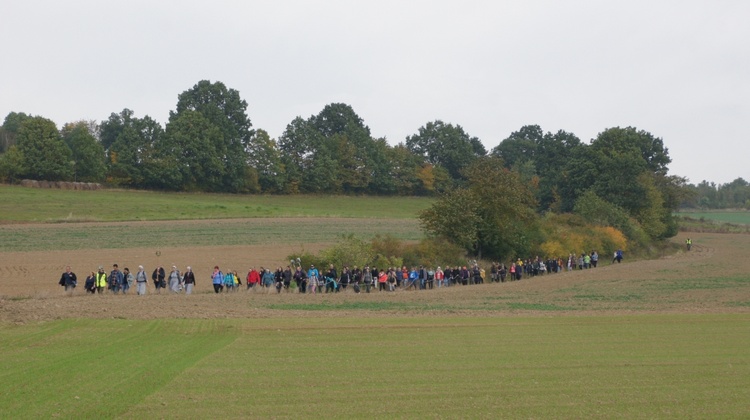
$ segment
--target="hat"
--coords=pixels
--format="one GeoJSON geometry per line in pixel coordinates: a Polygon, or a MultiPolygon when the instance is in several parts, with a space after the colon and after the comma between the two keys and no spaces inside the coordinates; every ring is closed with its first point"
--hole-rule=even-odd
{"type": "Polygon", "coordinates": [[[99,270],[103,270],[104,269],[103,266],[99,266],[98,268],[99,270]]]}

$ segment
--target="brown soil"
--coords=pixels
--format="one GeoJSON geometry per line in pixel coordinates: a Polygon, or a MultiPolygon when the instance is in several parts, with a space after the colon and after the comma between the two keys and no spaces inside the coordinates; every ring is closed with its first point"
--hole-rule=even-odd
{"type": "MultiPolygon", "coordinates": [[[[750,262],[746,257],[750,248],[750,235],[693,233],[694,251],[682,252],[655,260],[611,264],[605,257],[598,268],[543,276],[510,283],[481,285],[420,291],[404,291],[356,294],[351,291],[330,295],[311,295],[244,292],[214,295],[208,275],[214,265],[237,270],[243,278],[249,267],[286,265],[285,256],[300,249],[296,246],[250,246],[175,248],[162,249],[160,257],[145,249],[0,253],[0,322],[22,323],[67,318],[111,318],[138,319],[165,318],[228,318],[295,317],[308,313],[300,310],[283,310],[268,308],[280,304],[292,309],[296,305],[325,302],[331,305],[343,305],[343,310],[315,311],[316,316],[501,316],[534,315],[542,316],[641,313],[750,313],[750,262]],[[143,264],[149,273],[159,262],[168,269],[173,263],[181,269],[191,264],[198,277],[197,291],[192,296],[156,294],[150,283],[147,296],[126,295],[86,295],[83,290],[83,279],[100,265],[109,271],[115,262],[134,271],[143,264]],[[79,286],[72,296],[66,295],[56,283],[66,265],[71,265],[79,278],[79,286]],[[359,302],[389,302],[383,310],[350,309],[359,302]],[[731,279],[717,282],[716,278],[731,279]]],[[[307,244],[305,249],[315,252],[315,247],[307,244]]],[[[684,243],[684,237],[676,237],[675,242],[684,243]]]]}

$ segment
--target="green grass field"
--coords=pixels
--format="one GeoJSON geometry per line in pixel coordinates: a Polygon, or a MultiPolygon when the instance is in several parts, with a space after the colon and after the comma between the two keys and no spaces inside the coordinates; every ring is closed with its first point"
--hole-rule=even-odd
{"type": "Polygon", "coordinates": [[[278,218],[274,219],[246,219],[156,224],[142,224],[130,222],[111,224],[87,224],[85,228],[75,223],[56,224],[43,226],[22,224],[0,226],[0,251],[31,251],[135,248],[175,244],[195,246],[279,244],[303,244],[313,242],[334,242],[342,235],[355,232],[358,238],[366,240],[378,235],[387,235],[404,240],[417,240],[422,238],[423,234],[416,219],[300,218],[292,220],[278,218]]]}
{"type": "Polygon", "coordinates": [[[196,320],[133,321],[129,320],[67,320],[0,328],[0,410],[3,418],[394,418],[741,418],[747,416],[750,397],[749,315],[670,315],[543,318],[373,318],[357,319],[317,318],[313,315],[300,319],[196,320]]]}
{"type": "Polygon", "coordinates": [[[678,216],[686,216],[691,218],[700,220],[701,219],[713,221],[721,223],[726,223],[746,225],[750,225],[750,211],[721,211],[701,212],[686,211],[677,213],[678,216]]]}
{"type": "MultiPolygon", "coordinates": [[[[549,278],[569,285],[524,287],[535,279],[476,293],[457,287],[453,293],[338,294],[312,297],[307,295],[214,295],[204,290],[186,300],[179,296],[109,297],[20,296],[0,299],[0,419],[84,418],[746,418],[750,413],[750,298],[746,258],[750,245],[746,235],[696,234],[696,253],[614,267],[601,277],[579,282],[562,276],[549,278]],[[143,316],[128,318],[126,307],[143,316]],[[637,276],[649,266],[649,276],[637,276]]],[[[384,232],[406,240],[422,237],[415,215],[431,200],[407,198],[167,194],[133,191],[59,191],[0,186],[0,246],[7,267],[0,266],[0,281],[11,281],[28,267],[12,262],[29,251],[90,250],[150,247],[156,244],[179,244],[187,252],[194,246],[311,243],[355,231],[361,238],[384,232]],[[67,223],[63,222],[101,221],[122,223],[67,223]],[[136,223],[154,220],[178,220],[174,222],[136,223]]]]}
{"type": "Polygon", "coordinates": [[[415,219],[419,210],[429,207],[432,202],[430,198],[286,195],[280,196],[150,192],[146,191],[114,190],[84,191],[30,188],[0,184],[0,222],[29,222],[134,221],[214,219],[273,217],[325,217],[415,219]]]}

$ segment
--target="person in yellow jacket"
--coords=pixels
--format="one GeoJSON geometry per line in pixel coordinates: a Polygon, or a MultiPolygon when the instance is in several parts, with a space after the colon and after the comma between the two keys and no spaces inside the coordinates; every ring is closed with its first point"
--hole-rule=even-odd
{"type": "Polygon", "coordinates": [[[102,294],[107,285],[107,275],[104,270],[103,266],[99,266],[98,271],[95,276],[96,277],[95,284],[96,290],[98,294],[102,294]]]}

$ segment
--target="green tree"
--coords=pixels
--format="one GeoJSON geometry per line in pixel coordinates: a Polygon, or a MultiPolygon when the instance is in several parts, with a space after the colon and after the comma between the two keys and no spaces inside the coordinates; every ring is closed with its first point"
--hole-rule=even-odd
{"type": "Polygon", "coordinates": [[[23,122],[18,130],[17,145],[19,151],[23,157],[23,175],[28,178],[38,180],[59,181],[72,179],[73,172],[72,159],[72,153],[61,137],[55,123],[48,119],[41,117],[31,117],[23,122]]]}
{"type": "Polygon", "coordinates": [[[478,138],[469,136],[460,125],[447,124],[438,120],[419,128],[418,133],[406,138],[406,147],[415,154],[421,156],[430,164],[444,167],[454,180],[464,180],[462,171],[479,157],[485,156],[487,152],[478,138]]]}
{"type": "Polygon", "coordinates": [[[680,201],[674,185],[678,180],[667,176],[667,165],[671,160],[662,141],[647,132],[630,127],[625,129],[617,128],[608,129],[599,134],[589,146],[572,154],[565,171],[566,189],[567,196],[576,198],[590,189],[599,197],[623,209],[638,221],[652,239],[660,239],[674,235],[676,231],[676,224],[672,214],[680,201]]]}
{"type": "Polygon", "coordinates": [[[184,113],[188,111],[194,111],[199,113],[211,124],[218,128],[222,135],[219,139],[220,144],[214,145],[213,149],[224,153],[220,156],[224,169],[224,175],[222,185],[222,190],[230,192],[246,192],[251,188],[247,163],[248,159],[248,149],[253,132],[250,120],[246,113],[247,102],[241,98],[239,92],[233,89],[228,89],[223,83],[204,80],[199,82],[191,89],[179,94],[176,110],[170,112],[170,123],[176,120],[184,113]]]}
{"type": "Polygon", "coordinates": [[[280,193],[284,191],[285,183],[285,171],[280,151],[275,140],[271,138],[265,130],[257,129],[251,139],[248,151],[249,151],[248,164],[256,170],[258,174],[258,180],[260,188],[263,192],[270,193],[280,193]]]}
{"type": "Polygon", "coordinates": [[[537,155],[537,151],[544,138],[544,133],[540,126],[536,125],[526,125],[503,140],[492,151],[492,155],[501,158],[508,168],[513,168],[526,162],[535,162],[537,155]]]}
{"type": "Polygon", "coordinates": [[[331,156],[338,164],[338,188],[344,193],[363,193],[373,190],[375,184],[383,180],[375,178],[378,175],[383,173],[377,170],[385,163],[384,151],[372,137],[370,130],[364,123],[363,119],[359,117],[350,105],[342,103],[333,103],[328,105],[318,114],[310,118],[309,122],[327,141],[331,156]]]}
{"type": "Polygon", "coordinates": [[[528,253],[537,235],[536,224],[538,217],[535,211],[536,202],[531,191],[517,174],[504,168],[503,162],[497,158],[486,157],[477,160],[465,170],[467,181],[466,187],[456,189],[442,196],[429,208],[420,214],[420,222],[429,235],[443,237],[450,241],[463,247],[469,252],[480,257],[504,257],[528,253]]]}
{"type": "Polygon", "coordinates": [[[287,171],[288,181],[287,190],[292,193],[320,193],[325,192],[332,193],[336,192],[338,168],[336,159],[333,155],[332,142],[327,138],[310,122],[298,117],[289,124],[279,140],[280,149],[283,153],[282,161],[287,171]]]}
{"type": "Polygon", "coordinates": [[[116,185],[121,185],[139,188],[168,188],[169,178],[175,175],[167,173],[168,179],[161,178],[164,174],[158,166],[155,147],[165,133],[161,125],[148,116],[141,118],[135,117],[133,111],[125,109],[118,114],[112,113],[109,118],[101,123],[99,127],[102,145],[106,150],[108,168],[107,177],[108,181],[116,185]]]}
{"type": "Polygon", "coordinates": [[[91,132],[92,125],[84,121],[66,124],[61,131],[63,139],[72,152],[72,156],[74,173],[74,180],[86,182],[101,182],[105,179],[106,171],[106,157],[104,149],[91,132]]]}
{"type": "Polygon", "coordinates": [[[217,150],[216,146],[223,146],[222,134],[219,128],[207,120],[203,115],[196,111],[186,110],[171,120],[167,125],[165,135],[155,144],[156,152],[155,156],[158,160],[158,167],[164,172],[173,174],[173,189],[205,191],[222,190],[225,172],[225,166],[222,157],[226,154],[226,150],[217,150]]]}
{"type": "Polygon", "coordinates": [[[617,127],[604,130],[591,144],[592,149],[597,152],[609,157],[614,158],[626,153],[633,153],[639,155],[645,166],[645,169],[652,173],[664,175],[668,172],[668,164],[672,162],[668,152],[668,148],[664,147],[663,140],[654,136],[649,132],[632,127],[622,128],[617,127]]]}
{"type": "Polygon", "coordinates": [[[0,153],[4,153],[12,146],[16,144],[16,138],[22,123],[31,117],[24,113],[10,112],[5,118],[2,126],[0,126],[0,153]]]}
{"type": "Polygon", "coordinates": [[[0,154],[0,181],[9,182],[15,182],[21,177],[24,171],[24,157],[16,145],[12,145],[5,153],[0,154]]]}
{"type": "Polygon", "coordinates": [[[384,184],[389,186],[384,190],[388,193],[407,196],[419,194],[422,182],[417,175],[423,164],[423,158],[412,153],[403,143],[401,143],[391,148],[387,148],[386,157],[389,163],[388,181],[384,184]]]}
{"type": "Polygon", "coordinates": [[[312,116],[307,120],[297,117],[287,126],[278,143],[287,178],[287,191],[314,193],[322,192],[335,193],[354,193],[377,192],[390,188],[388,177],[387,147],[384,140],[373,140],[369,129],[348,104],[334,103],[326,106],[319,114],[312,116]]]}
{"type": "Polygon", "coordinates": [[[576,150],[582,147],[580,139],[571,133],[561,130],[554,134],[549,132],[544,133],[539,125],[527,125],[512,134],[493,149],[492,154],[502,158],[506,166],[519,172],[524,180],[535,185],[535,192],[539,202],[540,210],[569,211],[572,207],[575,197],[565,197],[567,182],[566,164],[573,157],[576,150]]]}

